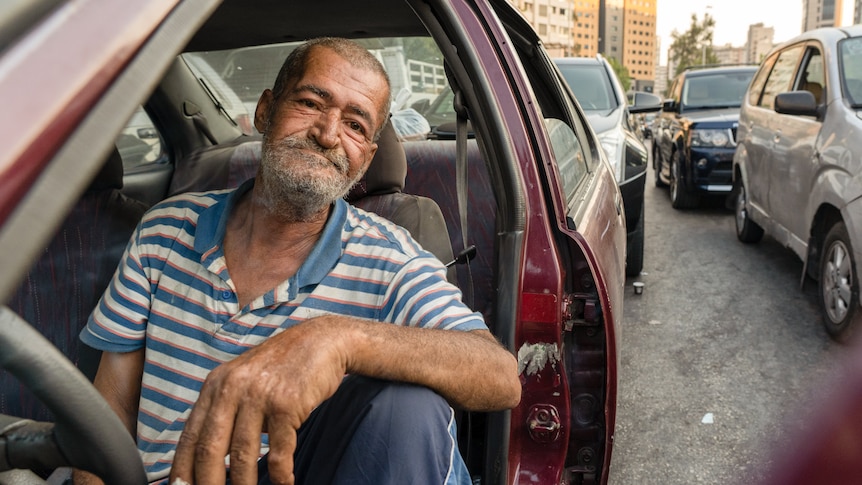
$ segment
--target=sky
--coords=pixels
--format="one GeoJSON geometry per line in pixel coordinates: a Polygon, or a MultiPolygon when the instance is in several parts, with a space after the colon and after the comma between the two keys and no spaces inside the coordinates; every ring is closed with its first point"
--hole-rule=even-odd
{"type": "MultiPolygon", "coordinates": [[[[666,63],[667,50],[673,42],[671,35],[674,29],[681,33],[687,31],[691,23],[691,14],[696,13],[699,21],[703,19],[705,13],[709,13],[715,20],[713,38],[715,46],[729,43],[739,48],[745,44],[749,25],[762,22],[765,27],[774,27],[774,42],[778,43],[788,40],[801,33],[803,0],[657,0],[657,35],[661,38],[662,64],[666,63]]],[[[843,0],[843,9],[842,20],[845,26],[852,23],[852,12],[853,0],[843,0]]]]}

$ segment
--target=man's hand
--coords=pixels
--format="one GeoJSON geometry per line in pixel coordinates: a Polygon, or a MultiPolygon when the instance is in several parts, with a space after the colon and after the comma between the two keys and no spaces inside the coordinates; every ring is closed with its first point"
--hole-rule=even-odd
{"type": "Polygon", "coordinates": [[[332,317],[321,317],[292,327],[212,371],[207,378],[179,441],[171,472],[171,484],[177,478],[196,484],[225,484],[225,456],[230,454],[230,472],[232,485],[257,484],[257,463],[260,453],[260,435],[265,428],[270,432],[270,452],[268,458],[269,473],[273,483],[293,484],[293,456],[296,445],[296,431],[318,405],[335,393],[346,372],[346,357],[342,354],[338,335],[326,322],[332,317]]]}

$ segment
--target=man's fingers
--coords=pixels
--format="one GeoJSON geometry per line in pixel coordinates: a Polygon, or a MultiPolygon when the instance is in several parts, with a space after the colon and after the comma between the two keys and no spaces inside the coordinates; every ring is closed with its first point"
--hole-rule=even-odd
{"type": "Polygon", "coordinates": [[[171,483],[178,477],[190,483],[224,483],[226,475],[225,466],[225,457],[228,453],[236,410],[231,399],[223,399],[217,402],[211,398],[210,387],[205,385],[202,389],[198,402],[194,405],[178,442],[171,472],[171,483]]]}
{"type": "Polygon", "coordinates": [[[230,476],[232,485],[253,485],[258,483],[257,464],[260,454],[261,432],[264,425],[264,415],[256,410],[250,410],[246,408],[241,408],[236,416],[230,448],[230,476]]]}
{"type": "Polygon", "coordinates": [[[293,469],[294,465],[294,454],[297,442],[296,423],[285,415],[272,415],[267,418],[267,424],[270,440],[270,451],[267,458],[270,482],[275,485],[294,485],[293,469]]]}

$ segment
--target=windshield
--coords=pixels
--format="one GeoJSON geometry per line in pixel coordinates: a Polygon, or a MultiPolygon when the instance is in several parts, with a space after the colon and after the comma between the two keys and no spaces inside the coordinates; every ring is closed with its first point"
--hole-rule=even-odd
{"type": "Polygon", "coordinates": [[[862,108],[862,38],[851,38],[840,41],[840,73],[844,86],[844,91],[847,99],[854,108],[862,108]]]}
{"type": "Polygon", "coordinates": [[[711,108],[729,108],[741,106],[743,97],[754,73],[754,69],[749,71],[719,73],[707,75],[692,76],[686,77],[682,93],[682,103],[686,109],[711,108]]]}
{"type": "Polygon", "coordinates": [[[613,93],[611,84],[605,70],[601,65],[595,64],[591,65],[563,64],[559,68],[565,80],[571,89],[584,111],[608,111],[620,106],[613,93]]]}
{"type": "MultiPolygon", "coordinates": [[[[424,137],[431,128],[449,120],[454,120],[453,97],[444,71],[442,55],[433,40],[428,37],[362,39],[357,41],[367,48],[382,62],[388,73],[392,88],[391,108],[393,125],[400,136],[404,139],[424,137]]],[[[227,86],[226,93],[216,93],[229,98],[233,98],[244,106],[244,111],[253,114],[260,96],[265,89],[271,88],[286,57],[299,43],[286,43],[219,51],[187,53],[182,55],[194,67],[207,66],[209,69],[196,69],[212,86],[227,86]]]]}

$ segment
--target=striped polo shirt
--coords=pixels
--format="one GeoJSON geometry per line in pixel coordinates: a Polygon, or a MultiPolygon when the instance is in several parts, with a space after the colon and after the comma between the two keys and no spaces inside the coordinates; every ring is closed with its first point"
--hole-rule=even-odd
{"type": "Polygon", "coordinates": [[[378,216],[358,209],[341,200],[335,203],[321,237],[297,273],[243,308],[239,306],[234,286],[227,269],[222,246],[228,217],[239,197],[252,188],[253,180],[236,189],[179,195],[157,204],[143,217],[110,284],[80,337],[84,343],[107,352],[127,352],[146,347],[136,440],[151,482],[167,476],[180,433],[209,371],[290,326],[318,315],[339,314],[399,325],[467,331],[486,328],[481,316],[462,304],[459,290],[447,282],[444,265],[412,239],[407,231],[378,216]]]}

